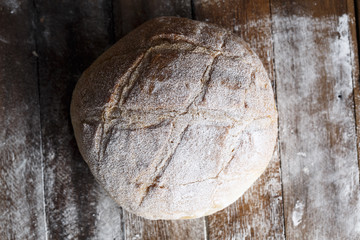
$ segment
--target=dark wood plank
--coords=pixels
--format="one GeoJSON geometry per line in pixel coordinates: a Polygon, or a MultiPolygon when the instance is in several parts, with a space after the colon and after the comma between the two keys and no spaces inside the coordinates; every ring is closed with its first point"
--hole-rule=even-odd
{"type": "Polygon", "coordinates": [[[114,0],[114,5],[115,29],[117,38],[120,38],[146,21],[153,18],[163,16],[176,16],[180,17],[191,18],[191,0],[150,0],[146,1],[140,0],[134,0],[130,1],[126,0],[114,0]]]}
{"type": "MultiPolygon", "coordinates": [[[[144,22],[152,18],[163,16],[175,16],[191,18],[191,4],[190,0],[159,0],[143,1],[137,0],[133,1],[121,0],[115,0],[113,5],[114,7],[114,25],[116,38],[120,38],[144,22]]],[[[124,223],[125,239],[174,239],[179,240],[184,239],[204,239],[204,219],[202,218],[193,220],[171,221],[165,221],[161,220],[155,221],[147,220],[124,211],[124,223]]]]}
{"type": "Polygon", "coordinates": [[[45,239],[45,227],[42,169],[40,127],[40,112],[36,61],[35,44],[32,22],[34,18],[34,10],[31,2],[17,1],[0,1],[0,8],[0,136],[0,239],[45,239]]]}
{"type": "MultiPolygon", "coordinates": [[[[273,158],[265,172],[243,196],[236,202],[222,211],[208,217],[208,233],[210,239],[284,239],[283,214],[280,168],[280,162],[277,149],[273,158]]],[[[248,0],[213,1],[195,0],[193,11],[196,19],[213,23],[220,25],[231,30],[242,37],[260,57],[274,86],[273,52],[271,28],[270,5],[269,0],[246,1],[248,0]]]]}
{"type": "Polygon", "coordinates": [[[351,23],[354,19],[347,1],[298,1],[272,0],[272,10],[275,64],[280,128],[279,132],[286,227],[286,238],[291,239],[360,239],[359,184],[359,171],[357,157],[353,91],[354,73],[353,63],[354,49],[351,40],[351,23]]]}
{"type": "Polygon", "coordinates": [[[70,120],[69,109],[73,88],[83,70],[89,66],[113,41],[112,16],[111,2],[103,0],[86,1],[60,0],[49,1],[41,0],[35,0],[35,4],[38,18],[36,22],[39,62],[40,96],[43,149],[45,182],[46,215],[48,220],[48,233],[49,239],[121,239],[121,228],[120,209],[104,192],[96,182],[89,169],[78,152],[70,120]]]}

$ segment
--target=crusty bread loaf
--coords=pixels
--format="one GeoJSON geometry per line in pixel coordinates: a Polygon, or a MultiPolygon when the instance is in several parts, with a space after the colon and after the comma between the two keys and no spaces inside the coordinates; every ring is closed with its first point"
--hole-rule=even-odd
{"type": "Polygon", "coordinates": [[[266,72],[260,60],[240,38],[225,30],[209,24],[186,19],[171,17],[162,17],[147,22],[123,38],[96,60],[82,75],[75,88],[71,105],[71,116],[77,142],[81,153],[96,178],[116,202],[128,211],[150,219],[178,219],[195,218],[211,214],[228,206],[240,197],[263,172],[272,156],[277,136],[277,116],[272,88],[266,72]]]}

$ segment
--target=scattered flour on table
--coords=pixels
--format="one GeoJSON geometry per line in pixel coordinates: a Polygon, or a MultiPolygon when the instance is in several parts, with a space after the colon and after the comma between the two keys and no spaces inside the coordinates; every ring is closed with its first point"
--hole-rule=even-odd
{"type": "Polygon", "coordinates": [[[304,211],[304,209],[305,205],[301,202],[298,200],[296,203],[292,213],[292,220],[293,224],[295,227],[299,225],[301,223],[304,211]]]}
{"type": "MultiPolygon", "coordinates": [[[[12,123],[17,124],[15,128],[7,128],[5,127],[0,130],[0,137],[3,141],[0,145],[0,165],[4,167],[0,167],[0,191],[3,195],[0,197],[4,197],[0,207],[0,235],[6,239],[33,239],[44,236],[45,229],[43,228],[44,218],[42,213],[44,212],[42,201],[43,201],[42,195],[43,187],[41,180],[41,176],[40,155],[37,139],[35,138],[31,145],[27,137],[30,135],[26,124],[27,118],[21,119],[21,115],[12,113],[4,116],[4,126],[10,126],[12,123]],[[5,225],[13,222],[12,226],[5,225]]],[[[27,108],[22,102],[18,102],[18,108],[22,111],[27,108]]]]}
{"type": "MultiPolygon", "coordinates": [[[[353,85],[352,78],[350,74],[352,71],[352,65],[350,57],[354,57],[352,56],[351,55],[352,51],[351,46],[353,46],[349,42],[350,38],[349,19],[348,15],[345,14],[339,17],[339,22],[337,28],[337,30],[339,34],[337,41],[333,41],[333,43],[331,47],[331,49],[335,49],[334,50],[332,58],[334,63],[335,64],[341,68],[338,69],[339,73],[344,72],[348,73],[347,79],[349,80],[348,85],[352,87],[353,85]],[[348,63],[349,64],[344,64],[344,63],[348,63]]],[[[352,94],[351,90],[348,94],[352,94]]],[[[338,86],[335,86],[336,90],[338,86]]]]}
{"type": "Polygon", "coordinates": [[[307,156],[305,152],[298,152],[297,155],[305,158],[307,156]]]}
{"type": "Polygon", "coordinates": [[[21,4],[21,1],[13,0],[4,0],[0,3],[0,7],[1,6],[5,5],[10,11],[11,14],[15,14],[19,8],[21,4]]]}
{"type": "Polygon", "coordinates": [[[96,222],[95,227],[96,227],[95,234],[95,239],[105,239],[120,240],[122,235],[121,230],[121,218],[120,209],[117,205],[108,195],[99,184],[96,184],[97,191],[99,191],[98,197],[99,196],[96,208],[97,212],[96,222]]]}
{"type": "Polygon", "coordinates": [[[1,36],[0,37],[0,42],[7,44],[10,42],[1,36]]]}

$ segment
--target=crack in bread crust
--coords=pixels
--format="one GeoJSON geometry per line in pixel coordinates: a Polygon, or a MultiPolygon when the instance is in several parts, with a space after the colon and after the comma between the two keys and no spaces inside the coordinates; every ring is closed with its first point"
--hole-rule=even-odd
{"type": "Polygon", "coordinates": [[[111,113],[111,109],[115,104],[116,101],[117,103],[116,96],[119,88],[122,88],[121,83],[123,83],[123,81],[121,81],[125,75],[126,79],[124,86],[129,80],[130,76],[134,73],[141,63],[142,59],[144,58],[145,54],[141,54],[136,60],[133,64],[129,71],[127,71],[124,75],[120,77],[118,82],[115,85],[110,95],[109,102],[105,105],[101,115],[101,120],[99,124],[101,124],[101,133],[100,138],[99,140],[101,144],[98,146],[100,146],[98,150],[98,162],[100,162],[102,158],[101,154],[103,151],[102,143],[104,142],[104,134],[106,134],[108,129],[107,122],[107,116],[111,113]]]}
{"type": "Polygon", "coordinates": [[[183,138],[185,133],[187,130],[189,126],[189,124],[188,124],[179,131],[180,133],[176,135],[176,138],[178,138],[177,142],[173,144],[169,151],[167,151],[167,156],[163,157],[162,155],[161,158],[165,158],[160,162],[159,166],[155,166],[154,177],[150,180],[152,184],[147,184],[145,188],[142,193],[141,199],[139,203],[139,208],[142,205],[145,199],[151,191],[153,188],[157,187],[157,184],[160,179],[162,175],[165,171],[175,153],[183,138]]]}
{"type": "MultiPolygon", "coordinates": [[[[210,177],[203,179],[195,181],[179,184],[180,186],[184,186],[192,184],[204,182],[210,180],[217,180],[222,173],[222,172],[226,170],[234,159],[237,153],[240,149],[242,142],[239,142],[237,146],[235,147],[236,151],[232,154],[228,161],[225,161],[223,165],[216,175],[214,177],[210,177]]],[[[265,119],[267,119],[271,120],[271,116],[264,116],[266,117],[262,117],[255,119],[251,122],[249,122],[245,124],[243,124],[242,129],[238,131],[239,132],[235,135],[239,135],[247,132],[250,138],[250,134],[245,130],[248,125],[253,124],[257,121],[261,121],[265,119]]],[[[161,186],[168,189],[168,186],[164,185],[161,186]]],[[[189,126],[188,124],[187,129],[189,126]]],[[[249,142],[251,143],[250,139],[249,142]]]]}

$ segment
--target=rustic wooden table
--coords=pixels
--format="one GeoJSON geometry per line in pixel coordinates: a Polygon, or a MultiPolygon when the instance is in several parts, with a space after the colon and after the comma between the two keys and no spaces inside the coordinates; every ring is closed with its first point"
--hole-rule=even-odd
{"type": "Polygon", "coordinates": [[[360,205],[358,151],[360,102],[356,18],[358,10],[355,0],[325,0],[321,1],[299,0],[132,0],[0,0],[0,239],[345,239],[360,239],[360,205]],[[69,106],[74,85],[85,68],[118,39],[148,19],[164,15],[180,16],[219,24],[242,36],[260,56],[273,83],[279,114],[279,133],[278,148],[266,172],[238,201],[222,211],[201,219],[177,221],[150,221],[135,216],[118,207],[95,181],[77,149],[69,117],[69,106]]]}

